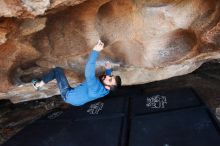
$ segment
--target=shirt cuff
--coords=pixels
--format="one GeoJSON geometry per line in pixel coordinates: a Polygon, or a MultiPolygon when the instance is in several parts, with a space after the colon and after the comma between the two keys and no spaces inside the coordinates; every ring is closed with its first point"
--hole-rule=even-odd
{"type": "Polygon", "coordinates": [[[107,73],[105,74],[110,76],[112,73],[112,69],[106,69],[105,73],[107,73]]]}

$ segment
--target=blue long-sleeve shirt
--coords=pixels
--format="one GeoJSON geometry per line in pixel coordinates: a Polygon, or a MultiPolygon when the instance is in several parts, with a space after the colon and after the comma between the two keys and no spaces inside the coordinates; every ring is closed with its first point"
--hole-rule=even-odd
{"type": "MultiPolygon", "coordinates": [[[[68,92],[67,90],[65,102],[69,103],[73,105],[78,106],[82,105],[90,101],[103,97],[108,94],[109,94],[109,90],[106,89],[96,76],[95,74],[96,66],[96,61],[99,56],[99,52],[93,50],[90,55],[87,62],[85,69],[85,81],[81,84],[74,88],[71,88],[68,92]]],[[[111,69],[109,70],[110,69],[106,70],[107,75],[110,75],[112,71],[111,69]]]]}

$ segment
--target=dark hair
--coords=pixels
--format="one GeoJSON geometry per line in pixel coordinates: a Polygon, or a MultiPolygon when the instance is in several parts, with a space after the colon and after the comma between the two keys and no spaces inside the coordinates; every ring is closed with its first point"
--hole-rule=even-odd
{"type": "MultiPolygon", "coordinates": [[[[110,88],[111,91],[114,91],[120,87],[121,87],[121,80],[120,76],[115,76],[116,85],[111,85],[110,88]]],[[[105,84],[103,82],[102,77],[106,75],[101,75],[100,77],[99,75],[99,79],[101,83],[105,86],[105,84]]],[[[107,86],[109,86],[108,84],[107,86]]]]}
{"type": "Polygon", "coordinates": [[[110,86],[110,90],[113,91],[114,91],[119,88],[121,87],[121,80],[120,76],[115,76],[116,85],[114,85],[110,86]]]}

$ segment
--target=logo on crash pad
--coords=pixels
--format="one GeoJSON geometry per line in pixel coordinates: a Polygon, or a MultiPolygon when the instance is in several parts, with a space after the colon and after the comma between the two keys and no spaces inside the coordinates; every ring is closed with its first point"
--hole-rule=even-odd
{"type": "Polygon", "coordinates": [[[87,109],[87,113],[89,113],[91,115],[98,115],[100,112],[101,111],[103,110],[104,103],[102,102],[98,102],[90,105],[88,111],[87,109]]]}
{"type": "Polygon", "coordinates": [[[63,115],[63,111],[59,111],[55,112],[49,115],[47,118],[51,120],[55,119],[61,115],[62,113],[63,115]]]}
{"type": "Polygon", "coordinates": [[[165,108],[166,103],[167,105],[167,100],[166,96],[158,95],[153,95],[155,96],[147,97],[146,102],[146,107],[149,108],[157,109],[161,108],[165,108]]]}

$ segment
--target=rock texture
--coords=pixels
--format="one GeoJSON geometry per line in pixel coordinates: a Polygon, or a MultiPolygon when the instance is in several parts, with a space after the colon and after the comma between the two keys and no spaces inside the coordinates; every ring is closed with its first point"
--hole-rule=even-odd
{"type": "Polygon", "coordinates": [[[214,59],[220,58],[220,0],[214,0],[139,0],[50,0],[4,0],[0,2],[1,9],[0,12],[0,83],[0,99],[9,99],[14,103],[41,98],[47,98],[59,93],[54,82],[48,84],[45,89],[39,92],[34,91],[29,82],[34,77],[39,77],[53,66],[60,66],[64,68],[72,85],[75,85],[83,80],[84,66],[89,53],[91,49],[98,39],[104,40],[105,48],[97,62],[98,72],[102,71],[102,65],[105,60],[110,60],[114,67],[114,73],[121,76],[124,85],[128,85],[146,83],[186,74],[192,72],[205,62],[214,59]]]}

